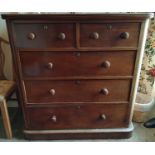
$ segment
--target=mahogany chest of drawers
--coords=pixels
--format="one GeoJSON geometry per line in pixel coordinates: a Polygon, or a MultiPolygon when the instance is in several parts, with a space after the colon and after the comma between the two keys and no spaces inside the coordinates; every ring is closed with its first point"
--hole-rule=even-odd
{"type": "Polygon", "coordinates": [[[135,100],[141,63],[143,54],[148,24],[151,14],[50,14],[20,15],[3,15],[2,17],[6,19],[10,41],[12,49],[13,59],[18,87],[20,91],[20,95],[25,124],[24,133],[27,138],[34,139],[53,139],[104,138],[125,138],[130,137],[133,129],[131,121],[132,119],[133,104],[135,100]]]}

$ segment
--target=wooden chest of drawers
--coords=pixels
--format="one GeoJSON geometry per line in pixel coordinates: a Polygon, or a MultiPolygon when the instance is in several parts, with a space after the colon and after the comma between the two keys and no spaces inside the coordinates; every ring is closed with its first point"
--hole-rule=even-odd
{"type": "Polygon", "coordinates": [[[151,14],[63,14],[23,15],[4,15],[2,16],[7,22],[8,31],[13,55],[16,77],[20,94],[25,124],[24,134],[27,138],[36,139],[43,139],[98,138],[126,138],[130,136],[133,129],[131,121],[132,117],[133,105],[135,98],[137,88],[140,69],[144,48],[148,24],[151,14]]]}

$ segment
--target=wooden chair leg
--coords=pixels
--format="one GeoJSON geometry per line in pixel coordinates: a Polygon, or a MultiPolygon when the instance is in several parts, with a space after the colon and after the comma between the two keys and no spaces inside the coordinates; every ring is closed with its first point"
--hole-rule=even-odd
{"type": "Polygon", "coordinates": [[[9,117],[8,110],[6,102],[6,100],[3,100],[0,104],[2,117],[3,121],[6,134],[7,138],[10,139],[12,138],[12,133],[10,121],[9,117]]]}

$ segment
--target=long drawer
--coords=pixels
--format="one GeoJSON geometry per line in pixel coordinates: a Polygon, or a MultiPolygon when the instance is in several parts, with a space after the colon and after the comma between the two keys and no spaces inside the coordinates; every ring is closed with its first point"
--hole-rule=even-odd
{"type": "Polygon", "coordinates": [[[108,51],[106,52],[20,52],[21,70],[24,77],[57,77],[78,76],[132,76],[133,74],[135,64],[136,52],[134,51],[108,51]]]}
{"type": "Polygon", "coordinates": [[[127,125],[127,112],[128,104],[121,104],[117,105],[113,104],[107,105],[96,104],[92,105],[81,105],[69,106],[55,107],[27,108],[26,111],[27,116],[28,120],[28,125],[29,129],[33,129],[38,130],[43,129],[47,130],[54,129],[79,129],[86,128],[84,129],[91,128],[113,128],[113,127],[117,128],[122,127],[126,127],[127,125]]]}
{"type": "Polygon", "coordinates": [[[132,80],[67,80],[61,81],[57,80],[51,81],[44,81],[40,80],[36,81],[35,80],[33,81],[26,81],[25,80],[24,85],[26,92],[27,103],[31,103],[35,104],[42,103],[55,103],[53,102],[60,103],[64,103],[64,104],[69,102],[73,103],[82,102],[96,102],[94,103],[101,102],[125,102],[125,103],[129,101],[130,92],[132,80]]]}

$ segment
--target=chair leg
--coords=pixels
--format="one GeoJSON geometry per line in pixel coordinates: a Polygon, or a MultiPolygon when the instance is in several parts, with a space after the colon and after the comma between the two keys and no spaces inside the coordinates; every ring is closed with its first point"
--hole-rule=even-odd
{"type": "Polygon", "coordinates": [[[8,139],[12,139],[12,133],[10,121],[9,117],[8,110],[6,102],[6,100],[3,100],[0,104],[1,108],[1,112],[3,121],[6,134],[6,135],[8,139]]]}

